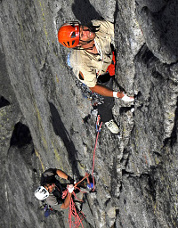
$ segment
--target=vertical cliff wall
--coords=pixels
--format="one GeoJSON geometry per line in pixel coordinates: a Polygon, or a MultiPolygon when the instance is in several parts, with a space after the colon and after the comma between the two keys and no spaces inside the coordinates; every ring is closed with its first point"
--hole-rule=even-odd
{"type": "Polygon", "coordinates": [[[44,228],[49,227],[68,227],[67,218],[67,211],[55,214],[45,219],[38,202],[34,197],[33,192],[39,184],[40,174],[48,167],[58,167],[77,179],[92,169],[92,159],[96,133],[95,128],[96,117],[92,112],[92,107],[89,100],[84,98],[80,89],[76,85],[76,79],[67,63],[68,50],[59,45],[57,38],[57,32],[61,24],[69,20],[77,20],[84,22],[94,19],[106,19],[115,23],[115,39],[117,58],[117,70],[116,79],[119,85],[115,84],[116,88],[124,88],[127,93],[136,97],[133,105],[127,105],[116,99],[113,113],[115,119],[119,125],[120,131],[119,137],[112,135],[103,124],[98,142],[95,165],[96,193],[86,195],[83,211],[87,216],[83,227],[150,228],[173,228],[178,226],[177,216],[178,194],[177,182],[178,112],[178,29],[178,22],[177,18],[178,6],[176,0],[144,0],[130,1],[70,0],[37,1],[27,0],[0,0],[0,124],[1,204],[0,208],[1,214],[0,227],[32,228],[37,227],[44,228]]]}

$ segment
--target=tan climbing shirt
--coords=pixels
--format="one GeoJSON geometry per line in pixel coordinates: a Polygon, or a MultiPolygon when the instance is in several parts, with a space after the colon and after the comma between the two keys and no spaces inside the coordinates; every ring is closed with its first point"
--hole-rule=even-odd
{"type": "Polygon", "coordinates": [[[101,75],[101,74],[105,73],[109,65],[111,64],[112,60],[112,53],[111,44],[115,45],[114,44],[114,24],[111,24],[113,23],[107,21],[93,20],[92,23],[95,26],[100,26],[98,31],[95,33],[96,35],[94,40],[96,48],[97,48],[99,55],[95,55],[86,51],[87,50],[73,50],[73,51],[70,58],[70,64],[73,69],[74,74],[75,74],[78,79],[89,87],[93,87],[96,85],[97,81],[97,75],[101,75]],[[79,79],[79,71],[82,72],[83,76],[84,76],[84,80],[79,79]]]}

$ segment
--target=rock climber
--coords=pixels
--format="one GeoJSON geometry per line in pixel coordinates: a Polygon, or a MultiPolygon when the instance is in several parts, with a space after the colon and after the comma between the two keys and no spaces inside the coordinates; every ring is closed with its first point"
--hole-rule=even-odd
{"type": "Polygon", "coordinates": [[[114,135],[119,133],[119,129],[116,123],[114,122],[112,114],[112,109],[114,105],[114,98],[120,98],[126,102],[132,102],[134,99],[134,97],[129,97],[123,92],[119,92],[113,91],[113,77],[109,77],[115,75],[115,68],[114,43],[114,24],[108,21],[94,20],[85,26],[77,22],[70,22],[63,24],[60,28],[58,32],[58,37],[59,43],[68,48],[74,48],[70,58],[70,64],[72,68],[74,73],[81,82],[88,86],[91,91],[99,94],[103,96],[103,103],[98,105],[98,113],[100,116],[102,121],[114,135]]]}
{"type": "Polygon", "coordinates": [[[41,186],[39,186],[35,192],[35,196],[38,200],[45,201],[47,205],[51,206],[53,209],[59,211],[63,209],[67,209],[69,205],[71,196],[74,189],[73,182],[74,184],[74,180],[69,176],[62,171],[62,170],[54,168],[49,168],[49,169],[42,173],[41,180],[41,186]],[[68,193],[65,199],[62,199],[62,193],[66,188],[66,184],[65,187],[56,179],[56,175],[57,176],[64,179],[69,181],[71,183],[67,185],[68,193]]]}

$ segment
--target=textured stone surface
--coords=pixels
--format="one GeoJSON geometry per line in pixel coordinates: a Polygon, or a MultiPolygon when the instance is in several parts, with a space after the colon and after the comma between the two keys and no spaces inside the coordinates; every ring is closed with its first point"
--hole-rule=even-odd
{"type": "Polygon", "coordinates": [[[49,227],[68,227],[67,218],[67,210],[62,213],[53,214],[45,220],[39,203],[34,197],[33,193],[39,183],[41,171],[50,167],[58,167],[76,178],[85,175],[86,171],[92,172],[93,149],[95,142],[95,122],[96,118],[92,111],[91,102],[83,97],[81,90],[76,85],[75,77],[67,64],[67,56],[70,51],[60,46],[57,40],[57,32],[60,25],[69,20],[78,20],[85,23],[89,20],[103,18],[115,22],[115,44],[117,51],[117,71],[115,88],[124,88],[127,93],[131,95],[136,94],[134,105],[125,104],[117,99],[113,112],[114,116],[120,127],[120,136],[115,136],[110,134],[103,124],[97,147],[95,165],[96,192],[85,196],[83,211],[86,215],[85,228],[91,227],[102,228],[174,228],[178,226],[177,214],[178,208],[177,166],[178,144],[177,136],[178,130],[178,66],[177,61],[178,51],[177,24],[177,1],[159,0],[155,1],[139,0],[119,0],[115,1],[87,0],[55,0],[51,1],[11,0],[6,1],[0,0],[0,142],[1,154],[0,158],[1,172],[0,176],[1,184],[1,204],[0,208],[1,216],[0,227],[32,228],[37,227],[44,228],[49,227]]]}

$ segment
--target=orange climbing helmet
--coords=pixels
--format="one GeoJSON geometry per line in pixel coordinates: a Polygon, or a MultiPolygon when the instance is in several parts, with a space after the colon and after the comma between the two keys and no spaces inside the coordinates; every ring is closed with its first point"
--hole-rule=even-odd
{"type": "Polygon", "coordinates": [[[74,22],[72,21],[73,22],[68,22],[62,25],[59,30],[58,33],[58,37],[59,43],[60,43],[64,46],[68,48],[72,48],[76,47],[79,43],[79,23],[75,21],[74,22]]]}

